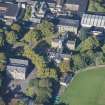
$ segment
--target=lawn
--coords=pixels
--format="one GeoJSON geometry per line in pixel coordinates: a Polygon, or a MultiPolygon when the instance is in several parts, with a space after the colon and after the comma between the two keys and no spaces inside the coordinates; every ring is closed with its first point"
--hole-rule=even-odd
{"type": "Polygon", "coordinates": [[[105,68],[96,68],[98,69],[94,69],[89,71],[82,72],[77,75],[71,84],[71,85],[68,86],[64,93],[61,97],[61,100],[69,105],[105,105],[105,68]]]}
{"type": "Polygon", "coordinates": [[[88,11],[93,12],[103,12],[101,13],[105,12],[105,6],[103,4],[102,0],[89,0],[89,2],[88,11]]]}

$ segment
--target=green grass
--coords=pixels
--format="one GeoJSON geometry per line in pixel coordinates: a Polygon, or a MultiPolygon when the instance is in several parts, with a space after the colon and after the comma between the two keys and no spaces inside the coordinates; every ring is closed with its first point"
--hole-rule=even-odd
{"type": "Polygon", "coordinates": [[[101,13],[105,12],[105,7],[103,6],[102,5],[102,0],[89,0],[89,2],[88,11],[93,12],[103,12],[101,13]]]}
{"type": "Polygon", "coordinates": [[[70,105],[105,105],[105,68],[98,68],[93,70],[82,72],[79,74],[77,76],[73,81],[69,87],[68,85],[68,87],[67,90],[66,88],[64,93],[61,97],[61,100],[66,103],[70,105]]]}

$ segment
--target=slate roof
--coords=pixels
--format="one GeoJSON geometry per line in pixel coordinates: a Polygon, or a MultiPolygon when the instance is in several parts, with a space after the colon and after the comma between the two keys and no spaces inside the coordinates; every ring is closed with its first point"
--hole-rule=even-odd
{"type": "Polygon", "coordinates": [[[13,65],[8,65],[7,68],[7,70],[12,72],[12,71],[16,70],[18,72],[25,73],[26,71],[26,67],[15,66],[13,65]]]}
{"type": "Polygon", "coordinates": [[[25,73],[27,69],[28,64],[28,60],[24,60],[12,58],[11,59],[10,57],[9,62],[7,66],[6,70],[11,71],[11,72],[15,70],[18,72],[20,72],[25,73]]]}
{"type": "Polygon", "coordinates": [[[14,65],[24,66],[28,66],[28,60],[17,59],[11,58],[9,59],[11,64],[14,65]]]}
{"type": "Polygon", "coordinates": [[[4,3],[0,2],[0,16],[8,16],[17,17],[18,14],[20,9],[17,4],[8,3],[4,3]]]}
{"type": "Polygon", "coordinates": [[[72,26],[79,27],[79,20],[75,20],[71,19],[67,18],[69,19],[65,18],[59,18],[59,22],[58,25],[59,25],[72,26]]]}

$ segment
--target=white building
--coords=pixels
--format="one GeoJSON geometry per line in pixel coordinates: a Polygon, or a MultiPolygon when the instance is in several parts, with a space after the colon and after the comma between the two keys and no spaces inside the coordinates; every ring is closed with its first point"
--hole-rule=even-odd
{"type": "Polygon", "coordinates": [[[87,14],[83,14],[81,22],[81,26],[84,27],[92,27],[93,26],[98,27],[105,28],[105,16],[95,15],[87,14]]]}
{"type": "Polygon", "coordinates": [[[78,33],[79,24],[79,20],[75,20],[67,18],[59,18],[59,22],[57,26],[58,27],[58,31],[59,33],[68,32],[72,32],[76,34],[78,33]]]}
{"type": "Polygon", "coordinates": [[[27,69],[28,65],[28,60],[15,59],[11,58],[9,60],[9,64],[7,65],[6,70],[8,76],[14,79],[18,79],[25,80],[26,76],[27,69]]]}

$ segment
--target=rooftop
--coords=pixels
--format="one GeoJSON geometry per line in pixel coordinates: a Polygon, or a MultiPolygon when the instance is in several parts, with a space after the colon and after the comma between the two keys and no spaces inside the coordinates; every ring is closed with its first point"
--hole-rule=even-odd
{"type": "Polygon", "coordinates": [[[65,4],[75,4],[79,5],[79,11],[78,12],[82,13],[86,11],[87,10],[88,2],[90,0],[65,0],[65,4]]]}
{"type": "Polygon", "coordinates": [[[59,18],[59,23],[57,24],[61,25],[74,26],[78,27],[79,25],[79,20],[75,20],[67,18],[59,18]]]}
{"type": "Polygon", "coordinates": [[[1,3],[0,1],[0,16],[8,16],[17,17],[19,10],[19,8],[17,4],[7,3],[1,3]]]}
{"type": "Polygon", "coordinates": [[[28,60],[17,59],[11,58],[9,60],[11,65],[12,64],[13,65],[14,64],[15,65],[19,65],[28,66],[28,60]]]}

